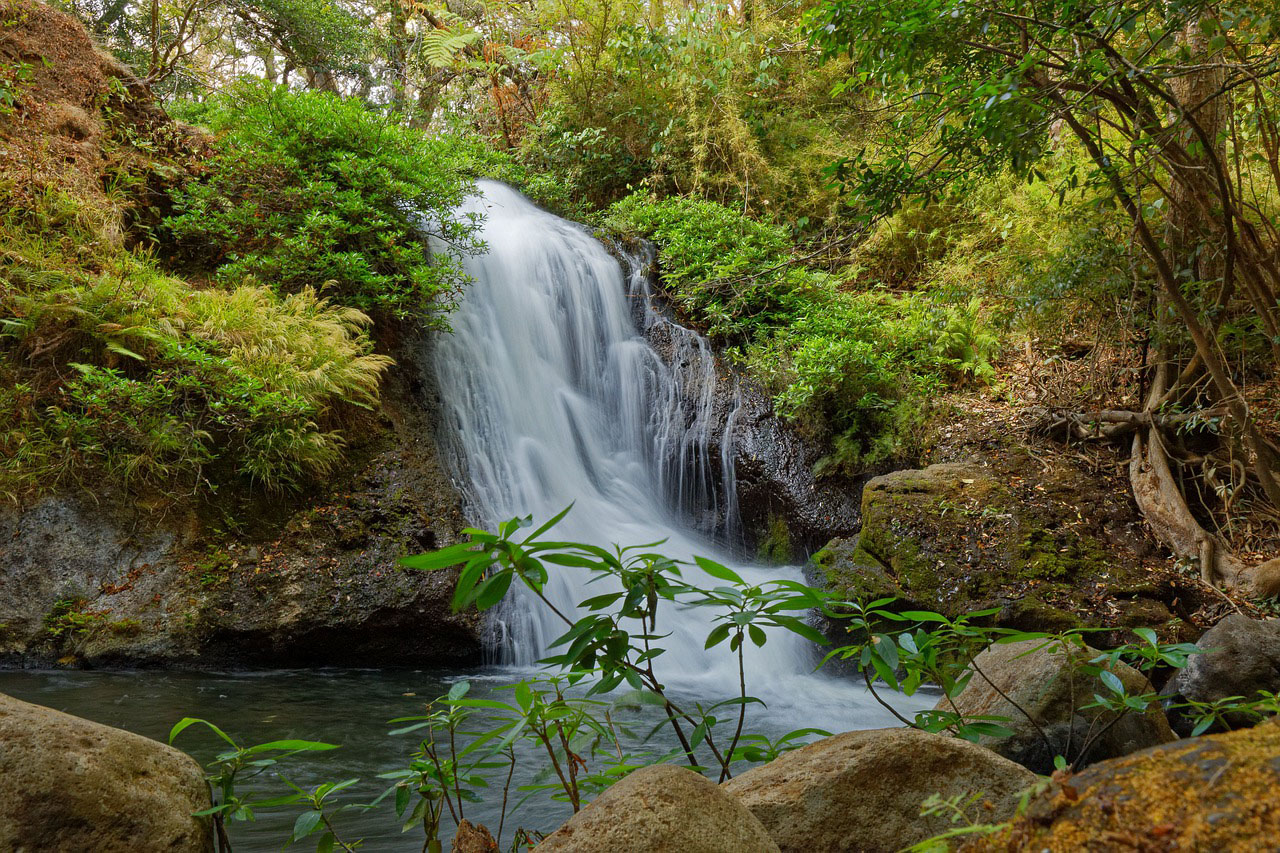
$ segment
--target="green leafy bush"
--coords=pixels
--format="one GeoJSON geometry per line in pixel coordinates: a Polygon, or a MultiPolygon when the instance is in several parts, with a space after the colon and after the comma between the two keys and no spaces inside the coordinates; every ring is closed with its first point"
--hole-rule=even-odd
{"type": "Polygon", "coordinates": [[[206,103],[179,105],[176,114],[208,126],[216,135],[216,154],[201,179],[192,181],[175,195],[175,214],[166,219],[167,234],[176,244],[176,261],[214,272],[219,281],[235,284],[250,276],[284,294],[328,286],[337,302],[367,311],[381,311],[402,318],[447,310],[463,281],[460,255],[476,248],[475,223],[452,213],[473,186],[470,178],[488,157],[474,143],[455,135],[430,136],[402,125],[358,101],[319,92],[294,92],[266,85],[244,84],[206,103]],[[434,253],[427,243],[427,232],[439,242],[434,253]]]}
{"type": "Polygon", "coordinates": [[[823,277],[789,263],[790,239],[785,229],[749,218],[716,202],[682,197],[657,200],[636,193],[610,207],[608,225],[621,232],[646,236],[658,243],[661,280],[680,310],[713,337],[727,343],[744,343],[795,318],[827,284],[823,277]]]}
{"type": "MultiPolygon", "coordinates": [[[[282,297],[259,285],[201,289],[158,271],[147,257],[98,245],[95,271],[79,255],[66,256],[62,241],[24,230],[21,217],[13,213],[1,223],[10,252],[0,267],[0,316],[4,317],[0,351],[9,354],[0,367],[0,493],[9,496],[49,489],[96,471],[127,487],[179,496],[237,476],[273,488],[296,486],[330,469],[340,458],[344,443],[337,427],[342,409],[376,402],[380,376],[391,360],[373,353],[364,313],[332,304],[308,288],[282,297]]],[[[69,225],[68,239],[76,245],[95,245],[93,234],[69,225]]],[[[75,205],[63,198],[58,209],[75,205]]]]}

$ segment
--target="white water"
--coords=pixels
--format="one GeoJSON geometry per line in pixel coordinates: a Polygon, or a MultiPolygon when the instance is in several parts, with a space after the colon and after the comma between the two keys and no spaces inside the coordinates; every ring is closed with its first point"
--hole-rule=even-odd
{"type": "MultiPolygon", "coordinates": [[[[705,340],[680,326],[666,329],[677,351],[675,371],[668,368],[637,330],[637,324],[667,323],[649,307],[643,275],[625,281],[621,265],[582,227],[542,211],[506,185],[486,181],[465,210],[484,213],[487,254],[468,258],[467,270],[473,280],[451,322],[454,332],[442,337],[435,361],[443,405],[443,418],[475,514],[488,525],[531,513],[537,525],[574,501],[574,510],[556,529],[554,538],[626,545],[668,540],[657,550],[683,560],[697,553],[733,566],[749,582],[802,577],[798,569],[741,565],[706,534],[734,537],[736,522],[730,428],[719,441],[711,431],[711,392],[716,366],[705,340]]],[[[748,656],[748,691],[768,703],[767,716],[787,721],[789,727],[816,726],[835,731],[895,724],[859,685],[814,672],[815,652],[803,639],[781,630],[748,656]]],[[[738,693],[738,667],[726,644],[704,652],[708,614],[699,609],[670,610],[658,632],[671,632],[656,668],[670,688],[708,700],[727,698],[738,693]]],[[[531,667],[565,627],[532,597],[516,595],[503,609],[498,642],[504,664],[531,667]]],[[[555,568],[546,596],[567,613],[581,600],[605,590],[586,586],[585,571],[555,568]]],[[[689,568],[687,579],[711,581],[689,568]]]]}

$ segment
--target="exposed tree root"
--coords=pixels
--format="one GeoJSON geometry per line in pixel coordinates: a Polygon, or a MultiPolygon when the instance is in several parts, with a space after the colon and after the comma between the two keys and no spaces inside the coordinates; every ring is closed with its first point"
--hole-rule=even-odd
{"type": "Polygon", "coordinates": [[[1230,592],[1248,596],[1271,596],[1280,593],[1280,575],[1269,562],[1262,567],[1250,566],[1240,559],[1222,537],[1204,528],[1193,514],[1170,464],[1170,454],[1160,430],[1171,429],[1225,414],[1223,410],[1204,410],[1192,413],[1165,415],[1155,413],[1118,410],[1084,413],[1036,408],[1031,410],[1041,430],[1065,439],[1120,441],[1132,435],[1129,475],[1134,498],[1140,511],[1156,538],[1179,558],[1199,565],[1202,579],[1216,588],[1219,584],[1230,592]]]}
{"type": "Polygon", "coordinates": [[[1171,471],[1167,454],[1157,429],[1151,428],[1134,434],[1132,442],[1129,475],[1134,497],[1140,511],[1158,540],[1177,556],[1200,564],[1202,578],[1212,585],[1220,581],[1231,591],[1255,595],[1249,568],[1239,560],[1220,537],[1204,529],[1194,517],[1171,471]]]}

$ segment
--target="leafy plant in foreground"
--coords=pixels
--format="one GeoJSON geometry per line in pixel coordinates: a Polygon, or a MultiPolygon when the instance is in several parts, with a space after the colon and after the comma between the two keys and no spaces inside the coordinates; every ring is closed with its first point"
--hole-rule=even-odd
{"type": "Polygon", "coordinates": [[[290,784],[294,793],[276,797],[260,798],[238,786],[257,777],[283,760],[301,753],[327,751],[339,747],[327,743],[292,739],[272,741],[252,746],[241,746],[219,727],[206,720],[188,717],[181,720],[171,729],[168,739],[170,745],[184,731],[195,725],[203,726],[231,747],[218,753],[212,762],[208,780],[214,795],[214,806],[194,814],[198,816],[210,816],[214,819],[215,835],[219,851],[231,850],[226,828],[226,821],[253,821],[257,810],[305,803],[308,807],[298,818],[290,839],[294,842],[323,828],[318,850],[332,850],[336,846],[347,851],[353,849],[339,840],[333,830],[329,799],[333,795],[355,783],[355,779],[337,783],[327,783],[307,791],[290,784]]]}
{"type": "MultiPolygon", "coordinates": [[[[764,645],[773,629],[791,631],[817,644],[826,641],[797,615],[814,607],[847,624],[856,641],[827,654],[853,664],[874,696],[905,725],[971,739],[1010,734],[1008,717],[968,715],[954,705],[906,718],[878,692],[884,688],[910,695],[924,688],[939,688],[949,701],[976,677],[986,681],[1038,729],[1038,723],[992,681],[974,658],[992,643],[1030,641],[1067,656],[1081,682],[1079,711],[1097,707],[1110,714],[1054,763],[1068,772],[1088,754],[1093,743],[1126,714],[1146,713],[1161,700],[1154,693],[1132,694],[1113,670],[1122,662],[1148,674],[1156,668],[1181,668],[1198,649],[1190,644],[1162,644],[1150,629],[1135,629],[1136,642],[1103,652],[1088,648],[1082,630],[1057,634],[1015,631],[985,625],[995,611],[981,611],[954,618],[923,610],[894,611],[888,598],[866,603],[834,601],[820,591],[786,580],[752,586],[726,566],[701,557],[679,562],[652,550],[656,545],[608,548],[544,538],[569,510],[520,538],[531,519],[511,519],[494,533],[469,529],[472,541],[404,559],[407,566],[428,571],[461,565],[453,606],[493,609],[518,583],[566,624],[546,663],[561,671],[500,688],[512,698],[473,696],[467,682],[458,683],[418,715],[398,718],[392,735],[414,734],[419,738],[406,767],[379,776],[392,785],[369,804],[341,802],[339,796],[357,781],[328,782],[306,791],[282,777],[293,793],[277,798],[258,798],[236,786],[302,752],[332,749],[330,744],[287,740],[243,748],[209,722],[188,718],[176,725],[170,739],[199,722],[232,746],[216,758],[209,778],[218,798],[209,813],[218,820],[220,845],[227,848],[224,820],[252,820],[255,809],[301,806],[292,840],[319,836],[319,850],[352,849],[359,843],[339,840],[333,819],[345,810],[374,808],[391,798],[404,830],[420,829],[427,853],[440,850],[445,817],[459,825],[488,790],[500,791],[499,841],[509,816],[532,797],[548,796],[576,810],[635,768],[680,759],[726,779],[737,762],[767,762],[827,731],[805,727],[773,738],[744,730],[747,706],[760,702],[748,694],[744,651],[747,644],[764,645]],[[659,674],[664,604],[711,609],[705,648],[725,647],[739,665],[739,695],[707,706],[679,702],[667,692],[659,674]],[[543,592],[554,567],[587,571],[611,590],[582,601],[572,614],[558,610],[543,592]],[[656,711],[657,724],[645,737],[632,733],[623,716],[647,705],[656,711]],[[543,762],[542,771],[530,782],[514,784],[517,765],[531,751],[543,762]],[[670,750],[635,749],[666,726],[680,745],[670,750]],[[691,582],[694,567],[711,580],[709,589],[691,582]]],[[[1197,718],[1197,734],[1216,724],[1230,726],[1280,711],[1275,695],[1175,705],[1197,718]]],[[[953,828],[915,849],[935,851],[952,839],[995,831],[967,801],[935,798],[925,804],[926,814],[950,817],[953,828]]],[[[518,828],[511,849],[534,844],[539,833],[518,828]]],[[[1041,730],[1047,748],[1056,744],[1041,730]]]]}
{"type": "Polygon", "coordinates": [[[731,776],[731,765],[743,732],[747,705],[761,703],[746,690],[744,643],[764,646],[768,629],[786,629],[821,644],[823,637],[796,615],[822,604],[823,594],[797,581],[779,580],[751,586],[727,566],[699,556],[688,564],[649,550],[661,543],[609,549],[587,544],[544,540],[543,536],[569,512],[570,506],[522,539],[514,538],[517,532],[533,523],[530,517],[504,522],[496,534],[468,528],[472,541],[401,560],[407,568],[437,570],[463,565],[452,604],[457,611],[474,605],[481,612],[497,605],[517,580],[564,624],[566,631],[550,645],[558,651],[543,662],[581,678],[594,676],[586,695],[606,694],[624,684],[648,696],[661,708],[691,767],[715,766],[722,780],[731,776]],[[654,664],[664,652],[658,627],[663,602],[716,610],[705,644],[708,650],[726,641],[739,666],[739,696],[708,706],[681,706],[669,694],[654,664]],[[576,614],[562,612],[543,593],[549,579],[548,564],[591,572],[594,581],[610,580],[615,590],[582,601],[576,614]],[[686,581],[682,570],[694,566],[722,584],[706,590],[686,581]],[[726,708],[737,718],[733,734],[726,743],[717,738],[715,727],[726,708]]]}

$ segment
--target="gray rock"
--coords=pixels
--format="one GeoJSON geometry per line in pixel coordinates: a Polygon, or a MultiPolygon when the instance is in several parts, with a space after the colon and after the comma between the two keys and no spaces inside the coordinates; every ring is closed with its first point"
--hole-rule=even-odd
{"type": "Polygon", "coordinates": [[[1057,632],[1086,626],[1116,629],[1104,641],[1116,645],[1132,639],[1127,629],[1137,626],[1155,627],[1163,639],[1182,638],[1187,627],[1173,615],[1168,605],[1198,601],[1195,585],[1175,574],[1151,572],[1138,554],[1145,537],[1133,531],[1138,519],[1114,485],[1060,460],[1047,469],[1019,448],[1003,447],[976,460],[933,464],[921,469],[902,470],[870,479],[862,492],[862,526],[856,538],[835,539],[814,555],[808,570],[814,582],[846,600],[898,599],[898,607],[936,611],[952,617],[979,610],[996,609],[997,625],[1019,630],[1057,632]]]}
{"type": "MultiPolygon", "coordinates": [[[[780,563],[798,560],[834,536],[848,536],[858,528],[861,481],[829,476],[819,484],[812,471],[823,451],[816,442],[807,441],[775,413],[769,396],[760,388],[728,367],[711,349],[707,341],[679,324],[660,294],[651,285],[632,283],[645,298],[635,300],[634,316],[637,326],[663,362],[678,375],[686,392],[681,403],[684,423],[694,425],[700,446],[687,448],[686,459],[668,461],[692,469],[702,465],[711,472],[712,487],[719,490],[727,429],[730,433],[727,445],[737,497],[737,519],[749,543],[780,563]]],[[[708,532],[724,529],[727,501],[707,501],[718,513],[691,520],[708,532]]],[[[698,471],[689,471],[685,479],[698,479],[698,471]]],[[[632,270],[633,274],[646,275],[647,270],[632,270]]]]}
{"type": "MultiPolygon", "coordinates": [[[[977,656],[973,664],[977,672],[958,696],[938,702],[938,710],[956,710],[970,717],[987,716],[1007,718],[1001,724],[1015,733],[1007,737],[983,736],[979,742],[990,749],[1041,774],[1052,773],[1056,754],[1071,760],[1081,759],[1078,766],[1116,757],[1177,739],[1157,701],[1145,714],[1126,713],[1117,720],[1115,714],[1100,708],[1085,709],[1095,694],[1107,692],[1096,677],[1080,672],[1078,667],[1099,653],[1092,649],[1069,654],[1040,640],[1028,640],[1016,643],[994,644],[977,656]]],[[[1132,696],[1155,692],[1141,672],[1122,664],[1112,670],[1132,696]]]]}
{"type": "Polygon", "coordinates": [[[624,851],[644,851],[648,853],[777,853],[778,848],[759,821],[739,801],[706,778],[683,767],[663,764],[640,769],[613,785],[535,848],[542,853],[620,853],[624,851]]]}
{"type": "Polygon", "coordinates": [[[193,759],[175,749],[140,736],[0,695],[0,850],[34,853],[42,851],[93,851],[97,853],[201,853],[214,849],[211,819],[192,817],[192,813],[210,807],[210,797],[203,771],[193,759]]]}
{"type": "Polygon", "coordinates": [[[816,851],[859,851],[863,853],[891,853],[952,828],[946,817],[921,818],[921,805],[934,793],[944,798],[979,796],[974,816],[983,822],[999,822],[1013,817],[1020,795],[1037,781],[1035,774],[973,743],[907,728],[849,732],[824,739],[780,757],[724,783],[721,788],[738,798],[762,823],[784,853],[812,853],[816,851]]]}
{"type": "MultiPolygon", "coordinates": [[[[1258,691],[1280,692],[1280,619],[1256,620],[1237,614],[1226,617],[1202,636],[1195,644],[1204,652],[1190,657],[1186,666],[1173,677],[1164,691],[1189,700],[1211,702],[1233,696],[1257,698],[1258,691]]],[[[1249,724],[1248,718],[1228,720],[1236,727],[1249,724]]]]}

